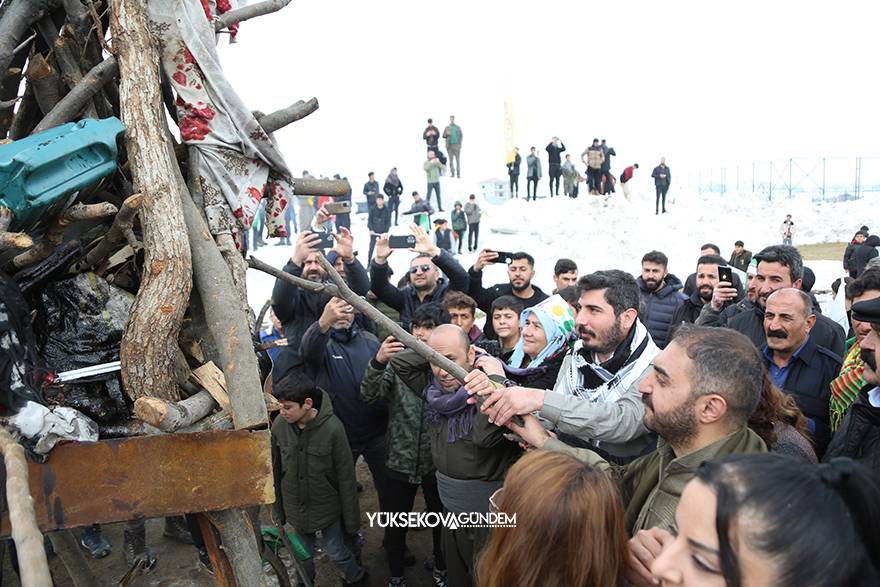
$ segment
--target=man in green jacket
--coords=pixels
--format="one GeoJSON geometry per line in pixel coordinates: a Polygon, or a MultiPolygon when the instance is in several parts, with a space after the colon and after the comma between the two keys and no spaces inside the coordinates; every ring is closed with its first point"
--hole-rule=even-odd
{"type": "Polygon", "coordinates": [[[449,156],[450,176],[460,178],[460,153],[463,140],[463,134],[460,126],[455,123],[455,116],[448,117],[450,121],[443,132],[443,137],[446,141],[447,152],[449,156]]]}
{"type": "Polygon", "coordinates": [[[328,556],[342,574],[346,585],[367,585],[369,580],[364,568],[360,565],[357,538],[360,520],[354,464],[344,428],[340,420],[334,415],[330,398],[325,392],[311,384],[298,382],[294,373],[275,384],[273,394],[283,406],[271,429],[271,450],[276,493],[273,516],[280,524],[290,523],[300,535],[313,557],[304,563],[311,582],[315,579],[314,557],[317,531],[321,531],[323,544],[328,556]]]}
{"type": "Polygon", "coordinates": [[[423,165],[427,179],[427,186],[426,203],[430,206],[431,195],[432,191],[436,193],[438,212],[443,212],[440,188],[440,173],[443,165],[433,150],[428,150],[428,158],[423,165]]]}
{"type": "MultiPolygon", "coordinates": [[[[426,401],[432,452],[441,500],[446,511],[454,515],[489,512],[489,496],[499,488],[507,471],[521,453],[519,446],[503,437],[507,430],[494,425],[473,405],[468,404],[468,393],[454,377],[436,365],[430,364],[410,349],[394,354],[391,360],[392,368],[407,386],[426,401]]],[[[450,586],[469,587],[475,583],[473,575],[476,558],[488,537],[488,529],[462,525],[457,529],[443,528],[443,543],[450,586]]],[[[480,364],[465,332],[459,326],[444,324],[434,329],[427,341],[430,347],[468,371],[478,368],[480,364]]]]}
{"type": "MultiPolygon", "coordinates": [[[[574,448],[550,437],[534,416],[525,416],[525,427],[507,425],[532,446],[571,454],[606,471],[617,481],[626,509],[626,522],[631,535],[629,581],[632,586],[651,585],[650,564],[667,540],[671,540],[675,511],[683,489],[701,463],[735,453],[766,452],[767,448],[762,439],[746,426],[760,399],[764,375],[761,356],[748,338],[734,330],[685,326],[681,328],[668,346],[654,359],[653,368],[641,382],[639,388],[645,404],[645,425],[659,435],[657,450],[625,466],[612,465],[590,450],[574,448]]],[[[491,406],[487,400],[482,407],[493,417],[491,406]]]]}
{"type": "MultiPolygon", "coordinates": [[[[389,405],[389,420],[386,439],[386,508],[392,512],[412,512],[416,493],[421,485],[428,512],[442,513],[443,506],[440,499],[432,456],[429,425],[426,416],[427,404],[399,378],[388,364],[393,356],[404,349],[404,345],[389,335],[384,341],[367,368],[361,385],[361,398],[368,403],[384,401],[389,405]]],[[[390,572],[389,585],[405,585],[404,572],[406,528],[386,527],[384,545],[387,553],[390,572]]],[[[436,327],[450,322],[449,313],[439,303],[426,303],[416,309],[410,324],[412,334],[424,343],[436,327]]],[[[438,525],[432,529],[434,564],[433,574],[434,584],[441,587],[446,584],[446,566],[442,548],[441,530],[438,525]]]]}

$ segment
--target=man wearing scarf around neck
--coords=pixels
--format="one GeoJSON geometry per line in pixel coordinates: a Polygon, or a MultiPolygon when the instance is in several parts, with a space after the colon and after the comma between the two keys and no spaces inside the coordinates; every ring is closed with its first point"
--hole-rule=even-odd
{"type": "MultiPolygon", "coordinates": [[[[390,364],[402,381],[427,402],[427,418],[430,428],[432,454],[436,468],[439,493],[445,509],[453,514],[468,513],[488,513],[489,497],[501,486],[505,473],[522,452],[518,446],[504,438],[507,429],[491,424],[486,416],[468,402],[469,394],[452,375],[426,361],[410,349],[393,355],[390,364]]],[[[449,585],[468,587],[474,584],[473,573],[475,559],[488,537],[488,529],[464,527],[454,530],[443,527],[443,538],[449,585]]],[[[427,340],[430,347],[468,371],[479,368],[482,364],[464,331],[458,326],[446,324],[437,327],[427,340]]],[[[494,379],[502,381],[504,376],[496,375],[494,379]]]]}
{"type": "Polygon", "coordinates": [[[575,325],[580,339],[562,364],[553,390],[518,387],[495,390],[480,387],[478,374],[471,373],[466,381],[466,388],[471,394],[490,395],[481,408],[495,424],[503,426],[515,415],[535,413],[554,427],[562,441],[575,446],[591,448],[612,462],[624,464],[653,449],[655,439],[643,425],[644,408],[638,386],[659,351],[647,330],[638,317],[640,300],[638,285],[632,276],[620,270],[607,270],[583,276],[577,282],[578,304],[575,325]]]}

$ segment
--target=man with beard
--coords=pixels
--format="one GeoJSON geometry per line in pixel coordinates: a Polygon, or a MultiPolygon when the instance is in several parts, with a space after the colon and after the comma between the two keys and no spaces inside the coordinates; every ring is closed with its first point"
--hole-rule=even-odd
{"type": "Polygon", "coordinates": [[[826,461],[836,457],[849,457],[860,461],[876,473],[880,471],[880,372],[877,367],[880,360],[880,299],[874,299],[854,303],[852,307],[852,316],[854,320],[870,325],[871,331],[860,341],[861,349],[861,359],[865,362],[863,375],[866,385],[862,388],[829,446],[825,457],[826,461]]]}
{"type": "MultiPolygon", "coordinates": [[[[710,304],[706,304],[697,323],[701,325],[728,327],[743,333],[760,349],[766,342],[763,324],[767,297],[776,290],[786,288],[800,288],[803,276],[803,264],[801,256],[795,247],[784,245],[770,245],[754,256],[757,261],[757,271],[754,281],[756,295],[755,306],[750,310],[736,312],[736,305],[722,312],[723,304],[735,298],[736,292],[728,283],[720,282],[715,286],[710,304]]],[[[816,321],[811,332],[812,339],[818,346],[828,349],[840,357],[845,353],[845,333],[839,325],[822,314],[816,314],[816,321]]]]}
{"type": "Polygon", "coordinates": [[[762,350],[771,380],[780,389],[792,395],[800,408],[809,420],[808,431],[814,443],[817,456],[822,457],[830,439],[829,415],[830,383],[838,376],[841,365],[841,357],[813,342],[810,332],[816,322],[810,297],[800,289],[784,288],[773,293],[767,298],[764,316],[764,327],[767,341],[762,350]]]}
{"type": "Polygon", "coordinates": [[[682,284],[678,277],[667,272],[668,260],[666,255],[659,251],[651,251],[643,256],[641,275],[637,281],[639,286],[641,300],[644,305],[644,310],[642,314],[646,326],[654,341],[661,350],[667,344],[669,329],[674,315],[679,306],[688,298],[681,292],[682,284]]]}
{"type": "Polygon", "coordinates": [[[674,313],[671,321],[670,332],[674,333],[675,329],[683,323],[695,323],[704,305],[711,301],[715,284],[719,281],[718,266],[728,266],[722,257],[715,255],[700,256],[695,274],[696,290],[681,305],[674,313]]]}
{"type": "MultiPolygon", "coordinates": [[[[469,294],[477,303],[480,309],[491,315],[493,301],[503,295],[513,295],[523,303],[524,309],[534,306],[550,297],[538,287],[532,285],[531,280],[535,277],[534,259],[530,254],[523,252],[513,253],[507,268],[509,283],[505,284],[497,284],[488,288],[483,288],[482,281],[482,271],[485,266],[494,262],[498,257],[498,252],[487,249],[483,249],[474,265],[469,270],[469,294]]],[[[495,339],[496,335],[489,319],[483,328],[486,338],[495,339]]]]}
{"type": "MultiPolygon", "coordinates": [[[[644,410],[638,386],[659,351],[638,317],[639,299],[638,287],[632,276],[620,270],[598,271],[580,278],[577,285],[578,305],[575,323],[580,339],[563,362],[553,390],[516,387],[493,391],[482,407],[492,421],[504,426],[515,414],[530,414],[535,412],[554,427],[566,442],[592,448],[614,462],[629,462],[652,448],[653,441],[643,424],[644,410]]],[[[467,381],[469,393],[477,393],[476,388],[470,385],[472,373],[467,381]]]]}
{"type": "MultiPolygon", "coordinates": [[[[429,363],[410,349],[392,355],[390,366],[409,388],[427,403],[426,417],[429,423],[432,453],[440,497],[445,510],[453,514],[488,513],[490,496],[501,486],[505,473],[522,452],[518,446],[504,438],[505,429],[492,424],[475,406],[468,404],[468,393],[453,376],[438,366],[429,363]]],[[[442,531],[449,586],[469,587],[475,583],[473,575],[475,558],[488,538],[488,528],[462,527],[453,530],[444,526],[442,531]]],[[[444,324],[435,328],[426,341],[430,347],[466,370],[478,369],[481,365],[464,331],[456,325],[444,324]]],[[[498,383],[505,379],[497,373],[490,376],[498,383]]],[[[487,372],[496,360],[490,358],[487,372]]],[[[486,378],[484,371],[473,371],[486,378]]]]}
{"type": "Polygon", "coordinates": [[[442,250],[434,244],[422,228],[414,225],[410,228],[417,241],[413,249],[418,255],[411,260],[409,270],[409,283],[401,288],[394,287],[389,281],[390,271],[387,260],[393,251],[390,247],[387,233],[376,240],[376,256],[370,267],[371,289],[378,299],[399,312],[402,327],[408,329],[414,310],[422,304],[429,302],[440,302],[448,290],[467,292],[468,274],[449,252],[442,250]],[[448,277],[440,277],[440,270],[448,277]]]}
{"type": "Polygon", "coordinates": [[[654,358],[653,367],[639,384],[645,408],[644,424],[658,434],[657,450],[625,466],[613,466],[591,450],[574,448],[549,435],[534,416],[524,415],[524,428],[510,422],[509,427],[531,446],[568,453],[606,471],[617,481],[625,507],[627,528],[632,535],[627,580],[635,587],[654,584],[649,568],[664,543],[672,539],[675,511],[683,489],[702,462],[738,453],[759,453],[768,451],[765,442],[746,425],[761,397],[764,366],[759,353],[745,336],[728,330],[684,325],[666,348],[654,358]]]}
{"type": "MultiPolygon", "coordinates": [[[[692,273],[686,278],[682,292],[689,297],[697,290],[696,279],[696,273],[692,273]]],[[[700,257],[712,255],[720,256],[720,250],[717,245],[711,243],[707,243],[701,246],[700,257]]],[[[744,288],[738,273],[734,270],[733,275],[733,285],[737,291],[736,301],[742,300],[744,288]]]]}
{"type": "MultiPolygon", "coordinates": [[[[279,279],[275,283],[271,299],[273,311],[282,324],[285,338],[291,343],[281,348],[273,367],[273,381],[279,381],[294,367],[302,363],[298,344],[307,328],[320,317],[331,296],[307,291],[279,279]]],[[[320,252],[317,248],[320,238],[317,233],[306,231],[299,232],[293,255],[283,269],[286,273],[315,282],[326,281],[326,273],[316,259],[320,252]]],[[[354,255],[352,233],[341,227],[334,248],[326,254],[331,264],[341,260],[344,267],[344,277],[353,291],[359,295],[365,295],[371,286],[366,271],[354,255]]],[[[323,210],[318,212],[318,220],[324,222],[330,216],[323,210]]]]}

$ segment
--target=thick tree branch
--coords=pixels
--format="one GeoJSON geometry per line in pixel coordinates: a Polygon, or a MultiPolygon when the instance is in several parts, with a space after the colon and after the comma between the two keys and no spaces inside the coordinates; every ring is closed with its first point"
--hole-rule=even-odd
{"type": "Polygon", "coordinates": [[[57,0],[17,0],[12,2],[8,2],[9,6],[5,10],[0,21],[0,71],[6,71],[9,67],[15,54],[15,51],[28,35],[33,24],[51,9],[57,5],[57,0]]]}
{"type": "Polygon", "coordinates": [[[267,133],[272,133],[315,112],[319,106],[317,98],[314,97],[305,102],[301,100],[288,107],[281,109],[258,118],[258,122],[267,133]]]}
{"type": "Polygon", "coordinates": [[[202,390],[194,395],[179,402],[172,402],[158,398],[148,397],[138,398],[134,403],[134,413],[135,417],[165,432],[175,432],[184,427],[192,425],[206,417],[217,407],[217,403],[208,391],[202,390]]]}
{"type": "Polygon", "coordinates": [[[111,227],[98,244],[79,262],[71,268],[74,273],[81,272],[95,266],[111,255],[117,247],[127,240],[127,234],[131,232],[134,220],[143,200],[143,195],[135,194],[126,199],[115,218],[111,227]]]}
{"type": "Polygon", "coordinates": [[[25,74],[27,78],[33,86],[35,97],[41,111],[44,115],[49,113],[57,104],[60,100],[59,87],[59,77],[57,73],[41,53],[35,53],[29,60],[25,74]]]}
{"type": "Polygon", "coordinates": [[[74,120],[91,99],[118,74],[119,70],[117,60],[113,57],[109,57],[90,70],[74,88],[58,102],[55,106],[40,122],[33,132],[39,132],[74,120]]]}
{"type": "Polygon", "coordinates": [[[16,256],[13,260],[13,266],[17,269],[31,265],[48,257],[63,240],[64,235],[69,225],[80,220],[93,220],[107,217],[116,214],[117,210],[115,206],[106,202],[88,205],[76,204],[63,211],[48,230],[43,238],[32,248],[16,256]]]}
{"type": "Polygon", "coordinates": [[[351,196],[351,188],[350,183],[346,180],[319,179],[309,178],[294,178],[294,194],[298,196],[323,195],[334,197],[347,196],[351,196]]]}
{"type": "Polygon", "coordinates": [[[220,31],[232,25],[261,16],[279,11],[288,5],[291,0],[265,0],[267,1],[261,2],[230,11],[214,19],[215,31],[220,31]]]}

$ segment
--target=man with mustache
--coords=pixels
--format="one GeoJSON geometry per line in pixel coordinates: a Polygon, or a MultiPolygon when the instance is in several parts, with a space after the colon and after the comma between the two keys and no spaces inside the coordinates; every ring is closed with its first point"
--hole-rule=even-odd
{"type": "Polygon", "coordinates": [[[715,284],[719,282],[718,266],[728,266],[723,258],[717,255],[707,255],[699,258],[695,274],[695,291],[681,305],[674,313],[671,321],[670,332],[674,332],[683,323],[695,323],[704,306],[711,302],[715,284]]]}
{"type": "MultiPolygon", "coordinates": [[[[519,252],[513,253],[507,268],[509,283],[503,284],[497,284],[488,288],[483,288],[482,281],[484,267],[494,262],[498,257],[498,252],[487,249],[483,249],[474,265],[469,270],[469,294],[477,303],[479,308],[491,316],[493,301],[503,295],[513,295],[521,301],[525,309],[536,305],[549,297],[545,292],[531,283],[535,275],[534,267],[535,263],[534,258],[526,252],[519,252]]],[[[490,339],[495,339],[496,335],[492,326],[491,320],[487,320],[484,329],[484,335],[490,339]]]]}
{"type": "MultiPolygon", "coordinates": [[[[291,344],[281,348],[273,367],[273,381],[279,381],[293,368],[302,364],[299,342],[308,327],[319,319],[330,296],[303,290],[282,280],[277,279],[271,297],[273,311],[282,324],[285,336],[291,344]]],[[[286,273],[315,282],[326,281],[326,273],[316,259],[320,253],[318,246],[320,238],[317,233],[304,230],[298,236],[293,255],[283,269],[286,273]]],[[[340,234],[334,236],[336,243],[326,256],[331,263],[341,260],[344,270],[343,276],[353,291],[359,295],[365,295],[370,288],[370,283],[365,269],[354,255],[352,234],[345,228],[340,228],[340,234]]],[[[330,218],[323,208],[318,212],[317,219],[320,224],[330,218]]]]}
{"type": "MultiPolygon", "coordinates": [[[[561,439],[570,444],[590,447],[616,463],[629,462],[652,448],[654,441],[643,424],[644,408],[638,386],[659,351],[638,316],[640,302],[638,285],[632,276],[620,270],[607,270],[583,276],[577,282],[578,304],[575,323],[580,339],[564,360],[552,391],[525,387],[511,387],[504,390],[489,390],[490,395],[482,408],[492,421],[503,426],[515,415],[536,412],[559,432],[561,439]]],[[[473,372],[466,381],[469,393],[488,393],[477,388],[473,372]]]]}
{"type": "Polygon", "coordinates": [[[768,296],[764,316],[764,328],[766,335],[766,343],[761,349],[771,380],[776,387],[794,396],[800,408],[808,418],[808,431],[814,442],[817,455],[821,458],[830,439],[829,412],[830,382],[838,376],[842,362],[840,356],[816,344],[810,335],[816,321],[810,297],[800,289],[782,288],[768,296]]]}
{"type": "MultiPolygon", "coordinates": [[[[803,260],[796,248],[786,245],[772,245],[765,248],[754,257],[757,261],[757,272],[753,283],[757,295],[754,306],[750,311],[746,310],[730,314],[730,309],[722,312],[723,304],[735,298],[736,292],[727,282],[720,282],[715,286],[710,304],[705,305],[696,324],[711,326],[724,326],[738,331],[746,335],[760,350],[766,342],[764,327],[764,312],[767,298],[777,290],[785,288],[801,288],[803,273],[803,260]]],[[[816,320],[811,332],[812,338],[816,345],[828,349],[840,357],[845,353],[845,333],[837,323],[820,314],[816,314],[816,320]]]]}
{"type": "Polygon", "coordinates": [[[880,299],[875,298],[870,300],[854,303],[852,309],[852,318],[858,322],[870,325],[870,330],[860,342],[861,350],[861,358],[865,364],[863,376],[866,383],[848,412],[840,428],[834,436],[825,457],[825,461],[838,457],[849,457],[860,461],[875,472],[880,471],[880,372],[877,367],[880,360],[880,299]]]}
{"type": "Polygon", "coordinates": [[[668,272],[668,257],[660,251],[650,251],[643,256],[641,264],[641,275],[637,281],[639,285],[641,299],[644,309],[642,313],[645,324],[653,340],[660,349],[664,348],[667,342],[669,331],[673,316],[679,307],[687,297],[681,290],[682,284],[678,277],[668,272]]]}

